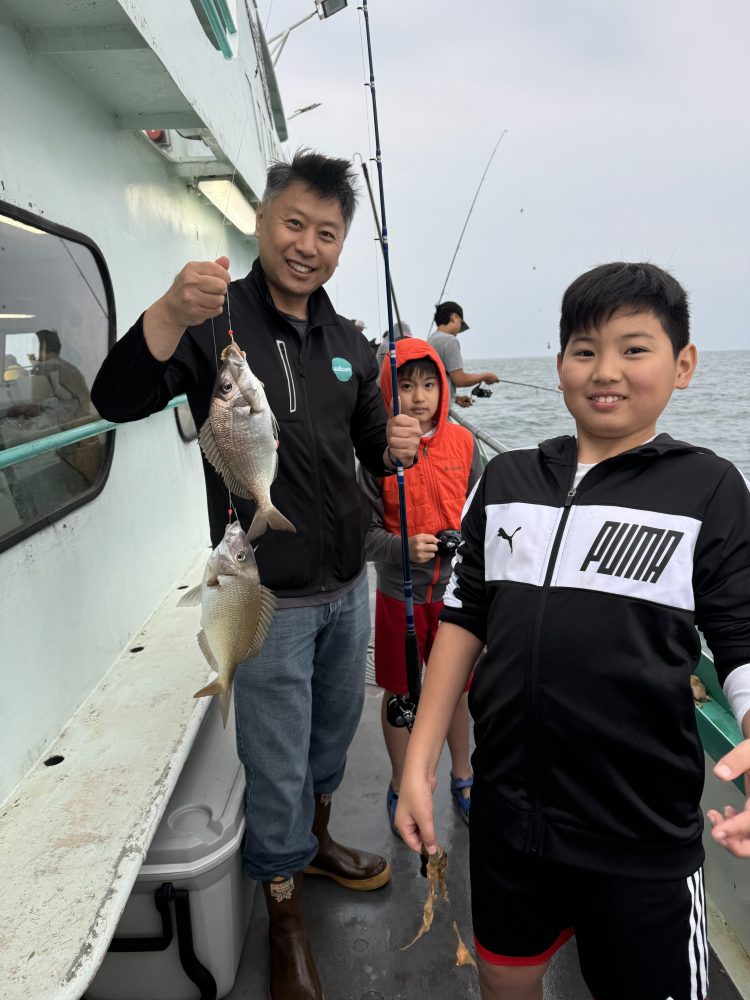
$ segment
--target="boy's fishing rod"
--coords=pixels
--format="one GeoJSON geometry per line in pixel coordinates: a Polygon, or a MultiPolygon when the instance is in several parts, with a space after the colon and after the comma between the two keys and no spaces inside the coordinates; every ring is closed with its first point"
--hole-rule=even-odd
{"type": "MultiPolygon", "coordinates": [[[[406,511],[404,469],[401,462],[397,462],[397,482],[398,486],[406,623],[405,647],[407,680],[409,696],[397,695],[387,706],[388,721],[393,725],[411,730],[421,690],[421,662],[414,620],[413,591],[410,568],[406,511]]],[[[382,163],[372,49],[367,0],[361,0],[365,26],[370,77],[368,85],[371,93],[380,203],[380,238],[385,274],[385,287],[388,318],[389,346],[393,393],[393,414],[398,415],[399,406],[396,355],[393,322],[392,293],[382,163]]]]}
{"type": "MultiPolygon", "coordinates": [[[[480,191],[490,167],[491,163],[504,136],[507,132],[506,128],[500,135],[490,156],[475,193],[458,240],[456,246],[449,268],[438,298],[435,305],[441,303],[458,253],[460,249],[462,240],[466,230],[480,191]]],[[[428,335],[432,328],[432,322],[428,331],[428,335]]]]}
{"type": "MultiPolygon", "coordinates": [[[[358,153],[354,155],[360,157],[362,171],[365,179],[374,219],[377,237],[378,241],[381,245],[381,249],[385,254],[381,234],[381,228],[367,166],[362,155],[358,153]]],[[[403,337],[404,328],[402,323],[394,287],[391,282],[391,294],[399,328],[403,337]]]]}

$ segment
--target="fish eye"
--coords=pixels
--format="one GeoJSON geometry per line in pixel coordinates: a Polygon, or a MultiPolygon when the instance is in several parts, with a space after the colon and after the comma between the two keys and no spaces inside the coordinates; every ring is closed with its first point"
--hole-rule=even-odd
{"type": "Polygon", "coordinates": [[[222,385],[222,391],[227,392],[231,391],[232,387],[232,383],[228,381],[225,381],[222,385]]]}
{"type": "Polygon", "coordinates": [[[241,562],[245,560],[245,553],[241,551],[237,555],[237,560],[241,562]]]}

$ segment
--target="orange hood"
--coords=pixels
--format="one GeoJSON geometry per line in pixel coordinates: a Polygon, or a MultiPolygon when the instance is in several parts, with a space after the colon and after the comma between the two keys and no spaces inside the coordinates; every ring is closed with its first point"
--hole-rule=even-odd
{"type": "MultiPolygon", "coordinates": [[[[435,416],[435,433],[433,440],[438,437],[447,422],[450,396],[447,377],[442,363],[437,353],[432,346],[425,341],[418,338],[410,337],[398,340],[395,345],[397,369],[409,361],[425,358],[431,359],[436,365],[440,378],[440,401],[435,416]]],[[[381,372],[381,390],[386,407],[389,413],[393,398],[393,390],[390,357],[387,353],[383,360],[381,372]]]]}

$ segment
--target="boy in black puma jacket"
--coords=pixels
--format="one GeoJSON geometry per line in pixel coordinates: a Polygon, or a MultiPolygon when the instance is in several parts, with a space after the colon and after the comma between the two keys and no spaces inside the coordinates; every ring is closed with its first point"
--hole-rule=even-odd
{"type": "Polygon", "coordinates": [[[689,678],[700,656],[699,626],[713,651],[719,676],[746,737],[750,737],[750,491],[738,469],[712,453],[657,433],[656,423],[675,389],[687,389],[696,364],[685,292],[673,278],[653,265],[615,263],[596,268],[574,281],[563,297],[558,370],[566,404],[576,421],[577,434],[501,455],[491,462],[464,510],[463,533],[411,740],[396,821],[407,844],[435,851],[431,788],[452,709],[484,644],[469,698],[476,738],[471,828],[472,907],[482,995],[485,1000],[530,1000],[541,996],[541,978],[554,951],[575,932],[584,976],[596,1000],[702,1000],[708,991],[700,800],[704,774],[689,678]]]}

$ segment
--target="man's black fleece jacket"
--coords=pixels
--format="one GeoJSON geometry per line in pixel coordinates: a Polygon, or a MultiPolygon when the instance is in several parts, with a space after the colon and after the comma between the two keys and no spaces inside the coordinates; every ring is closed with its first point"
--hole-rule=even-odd
{"type": "MultiPolygon", "coordinates": [[[[324,289],[319,289],[309,298],[309,329],[304,336],[276,309],[271,297],[258,259],[247,276],[230,284],[229,295],[234,338],[261,382],[279,426],[279,469],[270,493],[275,506],[296,526],[297,534],[268,530],[259,540],[256,555],[262,583],[284,599],[336,591],[354,578],[364,566],[364,542],[371,511],[356,484],[354,454],[375,477],[387,474],[382,462],[387,417],[378,384],[378,371],[370,345],[352,323],[336,314],[324,289]]],[[[162,409],[172,397],[185,392],[198,429],[207,418],[221,351],[227,343],[227,309],[222,317],[187,330],[167,363],[152,357],[143,338],[143,316],[115,345],[101,367],[92,388],[92,399],[101,416],[116,422],[133,421],[162,409]]],[[[220,476],[203,460],[212,545],[218,544],[227,523],[227,490],[220,476]]],[[[246,531],[254,511],[254,503],[234,498],[241,524],[246,531]]]]}

